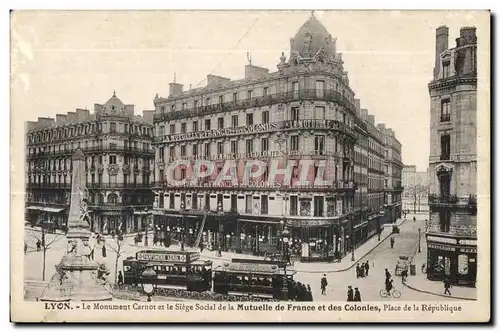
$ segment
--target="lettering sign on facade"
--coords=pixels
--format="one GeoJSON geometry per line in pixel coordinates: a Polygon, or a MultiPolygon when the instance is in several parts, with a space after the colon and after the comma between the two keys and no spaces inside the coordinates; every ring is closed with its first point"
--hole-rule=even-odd
{"type": "Polygon", "coordinates": [[[469,248],[460,248],[460,252],[465,253],[472,253],[476,254],[477,253],[477,249],[469,248]]]}
{"type": "Polygon", "coordinates": [[[319,120],[311,119],[309,120],[299,120],[295,121],[289,120],[279,122],[250,125],[251,126],[234,127],[193,132],[182,134],[174,134],[161,136],[155,139],[164,142],[171,142],[184,140],[212,138],[219,136],[241,135],[274,131],[285,129],[322,129],[341,130],[349,132],[349,134],[353,135],[353,129],[340,122],[335,120],[319,120]]]}
{"type": "Polygon", "coordinates": [[[457,243],[456,239],[444,238],[442,237],[428,236],[427,239],[429,241],[443,243],[452,244],[456,245],[457,243]]]}
{"type": "Polygon", "coordinates": [[[429,244],[428,247],[430,248],[437,249],[445,251],[450,251],[455,252],[455,248],[453,247],[444,246],[444,245],[429,244]]]}
{"type": "Polygon", "coordinates": [[[167,253],[155,252],[137,252],[137,260],[156,261],[161,261],[178,262],[189,263],[199,258],[199,253],[182,254],[180,253],[173,253],[165,252],[167,253]]]}
{"type": "Polygon", "coordinates": [[[457,242],[461,245],[466,245],[477,246],[477,240],[463,239],[461,239],[457,242]]]}

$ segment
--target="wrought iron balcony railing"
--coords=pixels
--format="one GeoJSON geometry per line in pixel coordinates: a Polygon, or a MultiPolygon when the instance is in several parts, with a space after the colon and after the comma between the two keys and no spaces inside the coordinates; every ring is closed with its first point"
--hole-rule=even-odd
{"type": "Polygon", "coordinates": [[[440,118],[440,122],[449,122],[451,118],[450,114],[441,114],[440,118]]]}
{"type": "Polygon", "coordinates": [[[469,209],[475,212],[477,208],[477,196],[472,194],[465,196],[460,197],[456,195],[443,195],[429,194],[428,198],[429,206],[434,208],[445,207],[461,207],[469,209]]]}
{"type": "Polygon", "coordinates": [[[176,119],[186,118],[213,114],[251,107],[256,107],[297,100],[320,100],[337,102],[352,112],[356,110],[355,105],[347,98],[338,92],[333,90],[309,89],[310,90],[291,91],[263,96],[256,97],[234,101],[205,106],[201,106],[182,110],[162,113],[154,115],[154,122],[170,121],[176,119]]]}

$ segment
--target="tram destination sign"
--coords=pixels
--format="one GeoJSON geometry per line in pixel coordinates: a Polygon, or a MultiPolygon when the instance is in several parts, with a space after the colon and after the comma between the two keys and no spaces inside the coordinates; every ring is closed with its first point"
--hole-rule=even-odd
{"type": "Polygon", "coordinates": [[[147,251],[138,252],[136,256],[137,260],[154,261],[176,262],[189,263],[199,259],[199,253],[194,252],[190,253],[176,252],[147,251]]]}

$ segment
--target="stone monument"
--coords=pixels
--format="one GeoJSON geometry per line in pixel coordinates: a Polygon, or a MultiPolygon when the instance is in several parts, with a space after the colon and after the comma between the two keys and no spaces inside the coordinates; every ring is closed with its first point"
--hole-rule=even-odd
{"type": "Polygon", "coordinates": [[[99,264],[90,259],[90,254],[89,239],[91,235],[90,228],[90,219],[87,207],[87,196],[85,166],[85,156],[80,148],[75,153],[72,159],[73,166],[72,173],[72,183],[67,237],[68,243],[67,251],[62,258],[53,277],[39,299],[41,301],[97,301],[112,300],[112,295],[104,280],[98,277],[99,264]]]}

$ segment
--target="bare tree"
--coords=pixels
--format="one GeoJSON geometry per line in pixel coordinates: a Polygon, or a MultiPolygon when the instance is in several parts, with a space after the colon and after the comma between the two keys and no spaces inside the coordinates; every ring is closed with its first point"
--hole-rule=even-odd
{"type": "Polygon", "coordinates": [[[55,233],[53,233],[53,237],[48,239],[47,238],[45,228],[42,224],[41,231],[35,230],[30,230],[30,235],[36,242],[40,242],[41,244],[41,249],[43,254],[42,271],[42,280],[45,281],[46,265],[46,254],[52,245],[53,244],[65,236],[55,233]]]}
{"type": "Polygon", "coordinates": [[[116,285],[117,281],[118,269],[118,265],[119,259],[123,253],[123,248],[125,240],[125,238],[120,230],[117,235],[110,241],[106,241],[105,244],[110,250],[116,254],[115,265],[115,269],[114,282],[116,285]]]}

